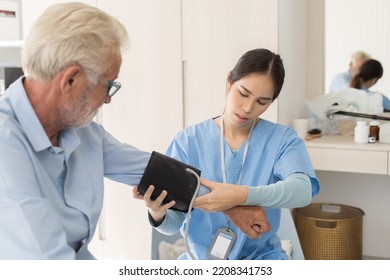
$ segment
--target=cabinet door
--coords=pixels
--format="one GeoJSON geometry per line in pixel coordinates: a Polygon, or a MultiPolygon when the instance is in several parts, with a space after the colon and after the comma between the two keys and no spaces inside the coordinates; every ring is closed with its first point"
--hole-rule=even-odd
{"type": "MultiPolygon", "coordinates": [[[[229,72],[243,53],[253,48],[268,48],[276,52],[278,45],[278,1],[256,0],[229,1],[225,0],[182,0],[183,55],[185,112],[185,126],[222,114],[225,104],[226,80],[229,72]]],[[[276,104],[275,102],[263,117],[276,121],[276,104]]]]}
{"type": "MultiPolygon", "coordinates": [[[[120,74],[118,79],[122,84],[122,88],[113,98],[111,104],[103,106],[102,113],[102,123],[109,132],[120,140],[147,151],[157,150],[164,153],[173,136],[182,128],[182,98],[180,1],[176,0],[131,0],[125,1],[97,0],[97,6],[120,20],[128,30],[131,42],[130,47],[123,55],[123,60],[120,74]]],[[[101,219],[103,225],[95,235],[95,239],[91,247],[98,258],[101,248],[95,244],[103,243],[103,257],[107,259],[150,259],[151,249],[151,227],[148,222],[147,215],[147,209],[143,201],[135,200],[132,196],[132,188],[106,179],[104,210],[101,219]]]]}

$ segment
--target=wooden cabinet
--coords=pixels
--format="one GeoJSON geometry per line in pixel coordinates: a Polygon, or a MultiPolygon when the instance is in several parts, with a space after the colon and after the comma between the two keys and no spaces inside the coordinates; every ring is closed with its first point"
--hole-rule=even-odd
{"type": "Polygon", "coordinates": [[[330,171],[360,173],[384,175],[390,175],[390,164],[389,160],[390,150],[390,144],[377,143],[371,144],[360,144],[354,143],[353,137],[349,136],[325,136],[305,142],[313,165],[315,170],[330,171]]]}

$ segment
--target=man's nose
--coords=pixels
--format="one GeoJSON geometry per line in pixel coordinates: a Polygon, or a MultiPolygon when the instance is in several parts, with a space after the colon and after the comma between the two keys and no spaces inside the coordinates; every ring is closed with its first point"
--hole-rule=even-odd
{"type": "Polygon", "coordinates": [[[106,97],[104,101],[105,104],[109,104],[111,101],[111,97],[107,96],[106,97]]]}

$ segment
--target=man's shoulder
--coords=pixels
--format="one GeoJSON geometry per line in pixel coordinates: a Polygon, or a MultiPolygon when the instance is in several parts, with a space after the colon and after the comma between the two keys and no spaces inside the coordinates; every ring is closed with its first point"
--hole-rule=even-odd
{"type": "Polygon", "coordinates": [[[349,72],[347,71],[348,72],[343,72],[336,75],[332,79],[329,91],[332,92],[346,89],[349,87],[349,83],[351,79],[349,72]]]}
{"type": "Polygon", "coordinates": [[[346,71],[347,72],[342,72],[337,74],[337,75],[334,76],[333,80],[341,80],[345,81],[346,80],[350,80],[350,76],[348,72],[346,71]]]}

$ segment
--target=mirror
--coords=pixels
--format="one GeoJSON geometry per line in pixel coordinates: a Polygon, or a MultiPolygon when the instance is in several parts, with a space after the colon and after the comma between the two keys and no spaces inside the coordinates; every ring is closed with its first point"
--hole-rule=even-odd
{"type": "Polygon", "coordinates": [[[390,7],[390,1],[386,0],[377,0],[373,1],[367,0],[324,0],[324,5],[325,17],[324,15],[325,43],[324,51],[325,53],[325,94],[329,91],[330,82],[334,75],[348,70],[351,55],[354,51],[361,50],[368,52],[374,58],[381,62],[384,72],[382,78],[370,89],[378,91],[390,97],[390,19],[389,15],[390,7]]]}

